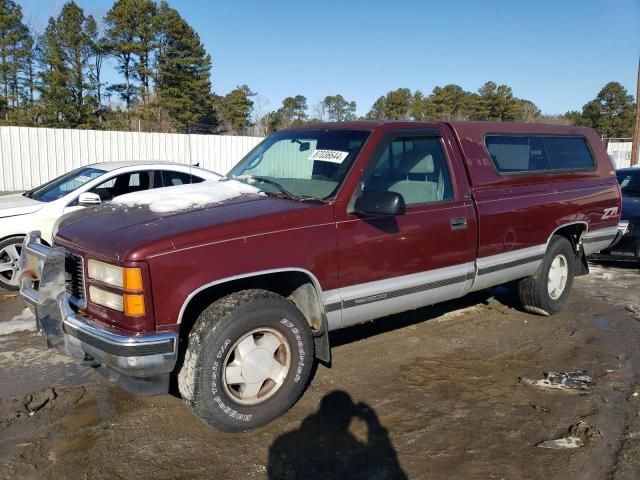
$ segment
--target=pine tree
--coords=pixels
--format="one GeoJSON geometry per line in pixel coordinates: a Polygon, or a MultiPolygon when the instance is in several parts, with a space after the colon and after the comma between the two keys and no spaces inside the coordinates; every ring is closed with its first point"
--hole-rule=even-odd
{"type": "Polygon", "coordinates": [[[629,95],[624,86],[617,82],[608,82],[600,91],[595,98],[583,106],[581,114],[577,114],[577,112],[569,112],[567,116],[571,115],[576,124],[594,128],[602,135],[606,137],[632,137],[635,120],[635,106],[633,96],[629,95]]]}
{"type": "Polygon", "coordinates": [[[320,112],[323,120],[332,121],[346,121],[355,119],[356,103],[355,101],[347,101],[341,94],[330,96],[326,96],[320,104],[320,112]]]}
{"type": "MultiPolygon", "coordinates": [[[[179,14],[176,10],[168,6],[167,2],[162,2],[158,10],[157,25],[159,36],[159,46],[156,69],[157,73],[156,86],[155,107],[167,112],[174,122],[176,128],[183,130],[189,124],[196,123],[215,124],[212,101],[210,76],[211,66],[211,58],[204,48],[198,35],[179,14]]],[[[240,124],[232,121],[232,128],[243,128],[240,124]]]]}
{"type": "Polygon", "coordinates": [[[102,69],[105,57],[107,56],[108,50],[106,39],[102,36],[96,20],[90,15],[87,19],[86,26],[87,34],[89,38],[89,45],[91,56],[89,67],[89,82],[93,93],[96,99],[99,108],[102,104],[102,88],[104,85],[102,82],[102,69]]]}
{"type": "Polygon", "coordinates": [[[479,96],[478,100],[475,104],[475,108],[471,118],[479,120],[510,121],[518,119],[521,110],[517,99],[513,96],[512,89],[506,85],[498,85],[494,82],[488,81],[478,90],[479,96]]]}
{"type": "Polygon", "coordinates": [[[152,64],[154,60],[152,56],[157,47],[158,35],[158,10],[155,3],[150,0],[143,0],[136,3],[136,23],[137,27],[135,31],[137,40],[135,52],[139,59],[136,64],[136,72],[137,76],[140,81],[140,96],[143,103],[146,103],[151,93],[152,64]]]}
{"type": "Polygon", "coordinates": [[[39,40],[37,48],[40,74],[37,89],[40,95],[38,113],[41,123],[54,126],[71,126],[69,120],[72,116],[71,109],[75,100],[67,86],[70,82],[71,75],[66,64],[58,30],[58,22],[52,16],[43,34],[39,40]]]}
{"type": "Polygon", "coordinates": [[[28,28],[24,25],[21,7],[12,0],[0,0],[0,95],[4,100],[6,118],[10,109],[18,108],[21,98],[21,85],[19,79],[21,68],[26,52],[25,47],[29,41],[30,35],[28,28]]]}
{"type": "Polygon", "coordinates": [[[124,78],[124,83],[115,84],[110,86],[109,90],[118,93],[120,97],[125,103],[128,110],[135,98],[137,90],[133,84],[134,66],[134,53],[136,49],[135,40],[135,29],[134,0],[118,0],[107,13],[105,19],[107,29],[105,35],[110,53],[116,60],[118,64],[117,68],[124,78]]]}
{"type": "Polygon", "coordinates": [[[81,125],[86,124],[90,117],[92,108],[95,104],[93,97],[89,95],[87,77],[89,61],[92,53],[88,28],[94,21],[92,17],[85,17],[84,12],[73,0],[64,5],[57,21],[58,25],[57,29],[64,60],[68,67],[69,79],[68,88],[73,99],[74,107],[70,112],[72,116],[69,120],[73,125],[81,125]]]}
{"type": "Polygon", "coordinates": [[[410,89],[406,88],[400,88],[389,92],[384,96],[378,98],[366,116],[367,119],[380,119],[403,120],[411,118],[412,107],[413,103],[413,95],[410,89]]]}
{"type": "Polygon", "coordinates": [[[224,123],[225,132],[235,134],[245,134],[248,128],[251,124],[251,113],[253,105],[251,98],[256,95],[247,85],[240,85],[223,97],[215,96],[214,101],[215,110],[220,116],[224,123]]]}
{"type": "Polygon", "coordinates": [[[153,61],[153,53],[156,47],[157,8],[153,0],[117,0],[105,18],[107,29],[105,35],[110,53],[118,61],[118,69],[124,78],[124,83],[112,85],[109,89],[118,93],[129,110],[139,95],[145,103],[150,91],[151,66],[153,61]],[[140,81],[140,86],[135,85],[136,78],[140,81]]]}
{"type": "Polygon", "coordinates": [[[272,116],[272,129],[288,128],[292,126],[302,125],[308,120],[308,116],[307,112],[308,108],[307,99],[304,95],[299,94],[292,97],[287,97],[283,100],[282,105],[272,116]]]}
{"type": "Polygon", "coordinates": [[[30,107],[34,104],[35,96],[34,97],[36,82],[36,41],[33,35],[29,35],[24,44],[24,59],[22,65],[22,102],[30,107]]]}

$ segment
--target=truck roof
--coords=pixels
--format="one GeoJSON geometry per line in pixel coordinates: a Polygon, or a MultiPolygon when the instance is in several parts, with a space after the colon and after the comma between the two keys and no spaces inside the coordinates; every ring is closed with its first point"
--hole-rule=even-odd
{"type": "Polygon", "coordinates": [[[445,124],[449,125],[459,134],[483,135],[490,132],[501,133],[526,133],[561,134],[584,134],[592,129],[577,126],[537,123],[488,121],[435,121],[431,122],[404,120],[359,120],[357,121],[335,122],[321,122],[292,127],[285,130],[362,130],[371,131],[384,126],[395,126],[399,128],[415,128],[419,127],[430,128],[445,124]]]}

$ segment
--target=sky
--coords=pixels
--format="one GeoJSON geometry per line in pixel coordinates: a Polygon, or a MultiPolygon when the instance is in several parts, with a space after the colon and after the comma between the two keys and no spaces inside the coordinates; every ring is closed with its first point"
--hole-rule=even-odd
{"type": "MultiPolygon", "coordinates": [[[[640,0],[515,0],[511,1],[433,0],[256,0],[168,0],[196,31],[213,59],[212,84],[215,93],[225,94],[238,85],[246,84],[261,96],[264,110],[276,110],[285,96],[306,95],[311,108],[327,95],[339,94],[357,103],[357,114],[365,114],[378,97],[395,88],[405,87],[428,94],[434,87],[454,83],[474,92],[488,80],[510,85],[515,96],[533,101],[544,113],[552,114],[581,109],[608,81],[619,81],[635,96],[640,44],[640,0]]],[[[23,9],[25,21],[37,30],[43,30],[49,16],[58,12],[64,0],[18,0],[23,9]]],[[[113,5],[113,0],[75,0],[87,12],[101,17],[113,5]]]]}

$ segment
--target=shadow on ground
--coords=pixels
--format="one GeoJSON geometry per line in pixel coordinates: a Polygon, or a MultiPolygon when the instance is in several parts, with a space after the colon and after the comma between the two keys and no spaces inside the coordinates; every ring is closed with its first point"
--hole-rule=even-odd
{"type": "Polygon", "coordinates": [[[318,411],[306,417],[302,422],[299,428],[286,433],[277,438],[269,450],[268,476],[269,480],[292,479],[370,479],[374,478],[395,479],[407,479],[406,475],[399,464],[397,454],[391,442],[387,431],[372,408],[364,403],[354,404],[351,397],[345,391],[333,391],[321,399],[318,411]],[[353,423],[360,423],[360,428],[353,423]]]}

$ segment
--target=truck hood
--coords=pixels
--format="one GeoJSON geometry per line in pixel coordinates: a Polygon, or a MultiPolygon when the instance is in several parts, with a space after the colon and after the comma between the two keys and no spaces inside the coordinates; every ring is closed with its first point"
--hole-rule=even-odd
{"type": "Polygon", "coordinates": [[[315,221],[305,213],[311,209],[322,209],[326,211],[328,206],[254,194],[244,194],[238,197],[206,206],[173,212],[155,212],[147,205],[134,207],[112,203],[71,213],[61,219],[55,241],[83,252],[91,252],[107,259],[134,261],[144,259],[152,255],[184,247],[207,244],[233,239],[252,234],[262,234],[292,226],[299,226],[315,221]]]}
{"type": "Polygon", "coordinates": [[[31,199],[21,194],[11,194],[9,195],[0,196],[0,218],[4,218],[8,217],[33,213],[41,209],[45,204],[39,201],[31,199]]]}

